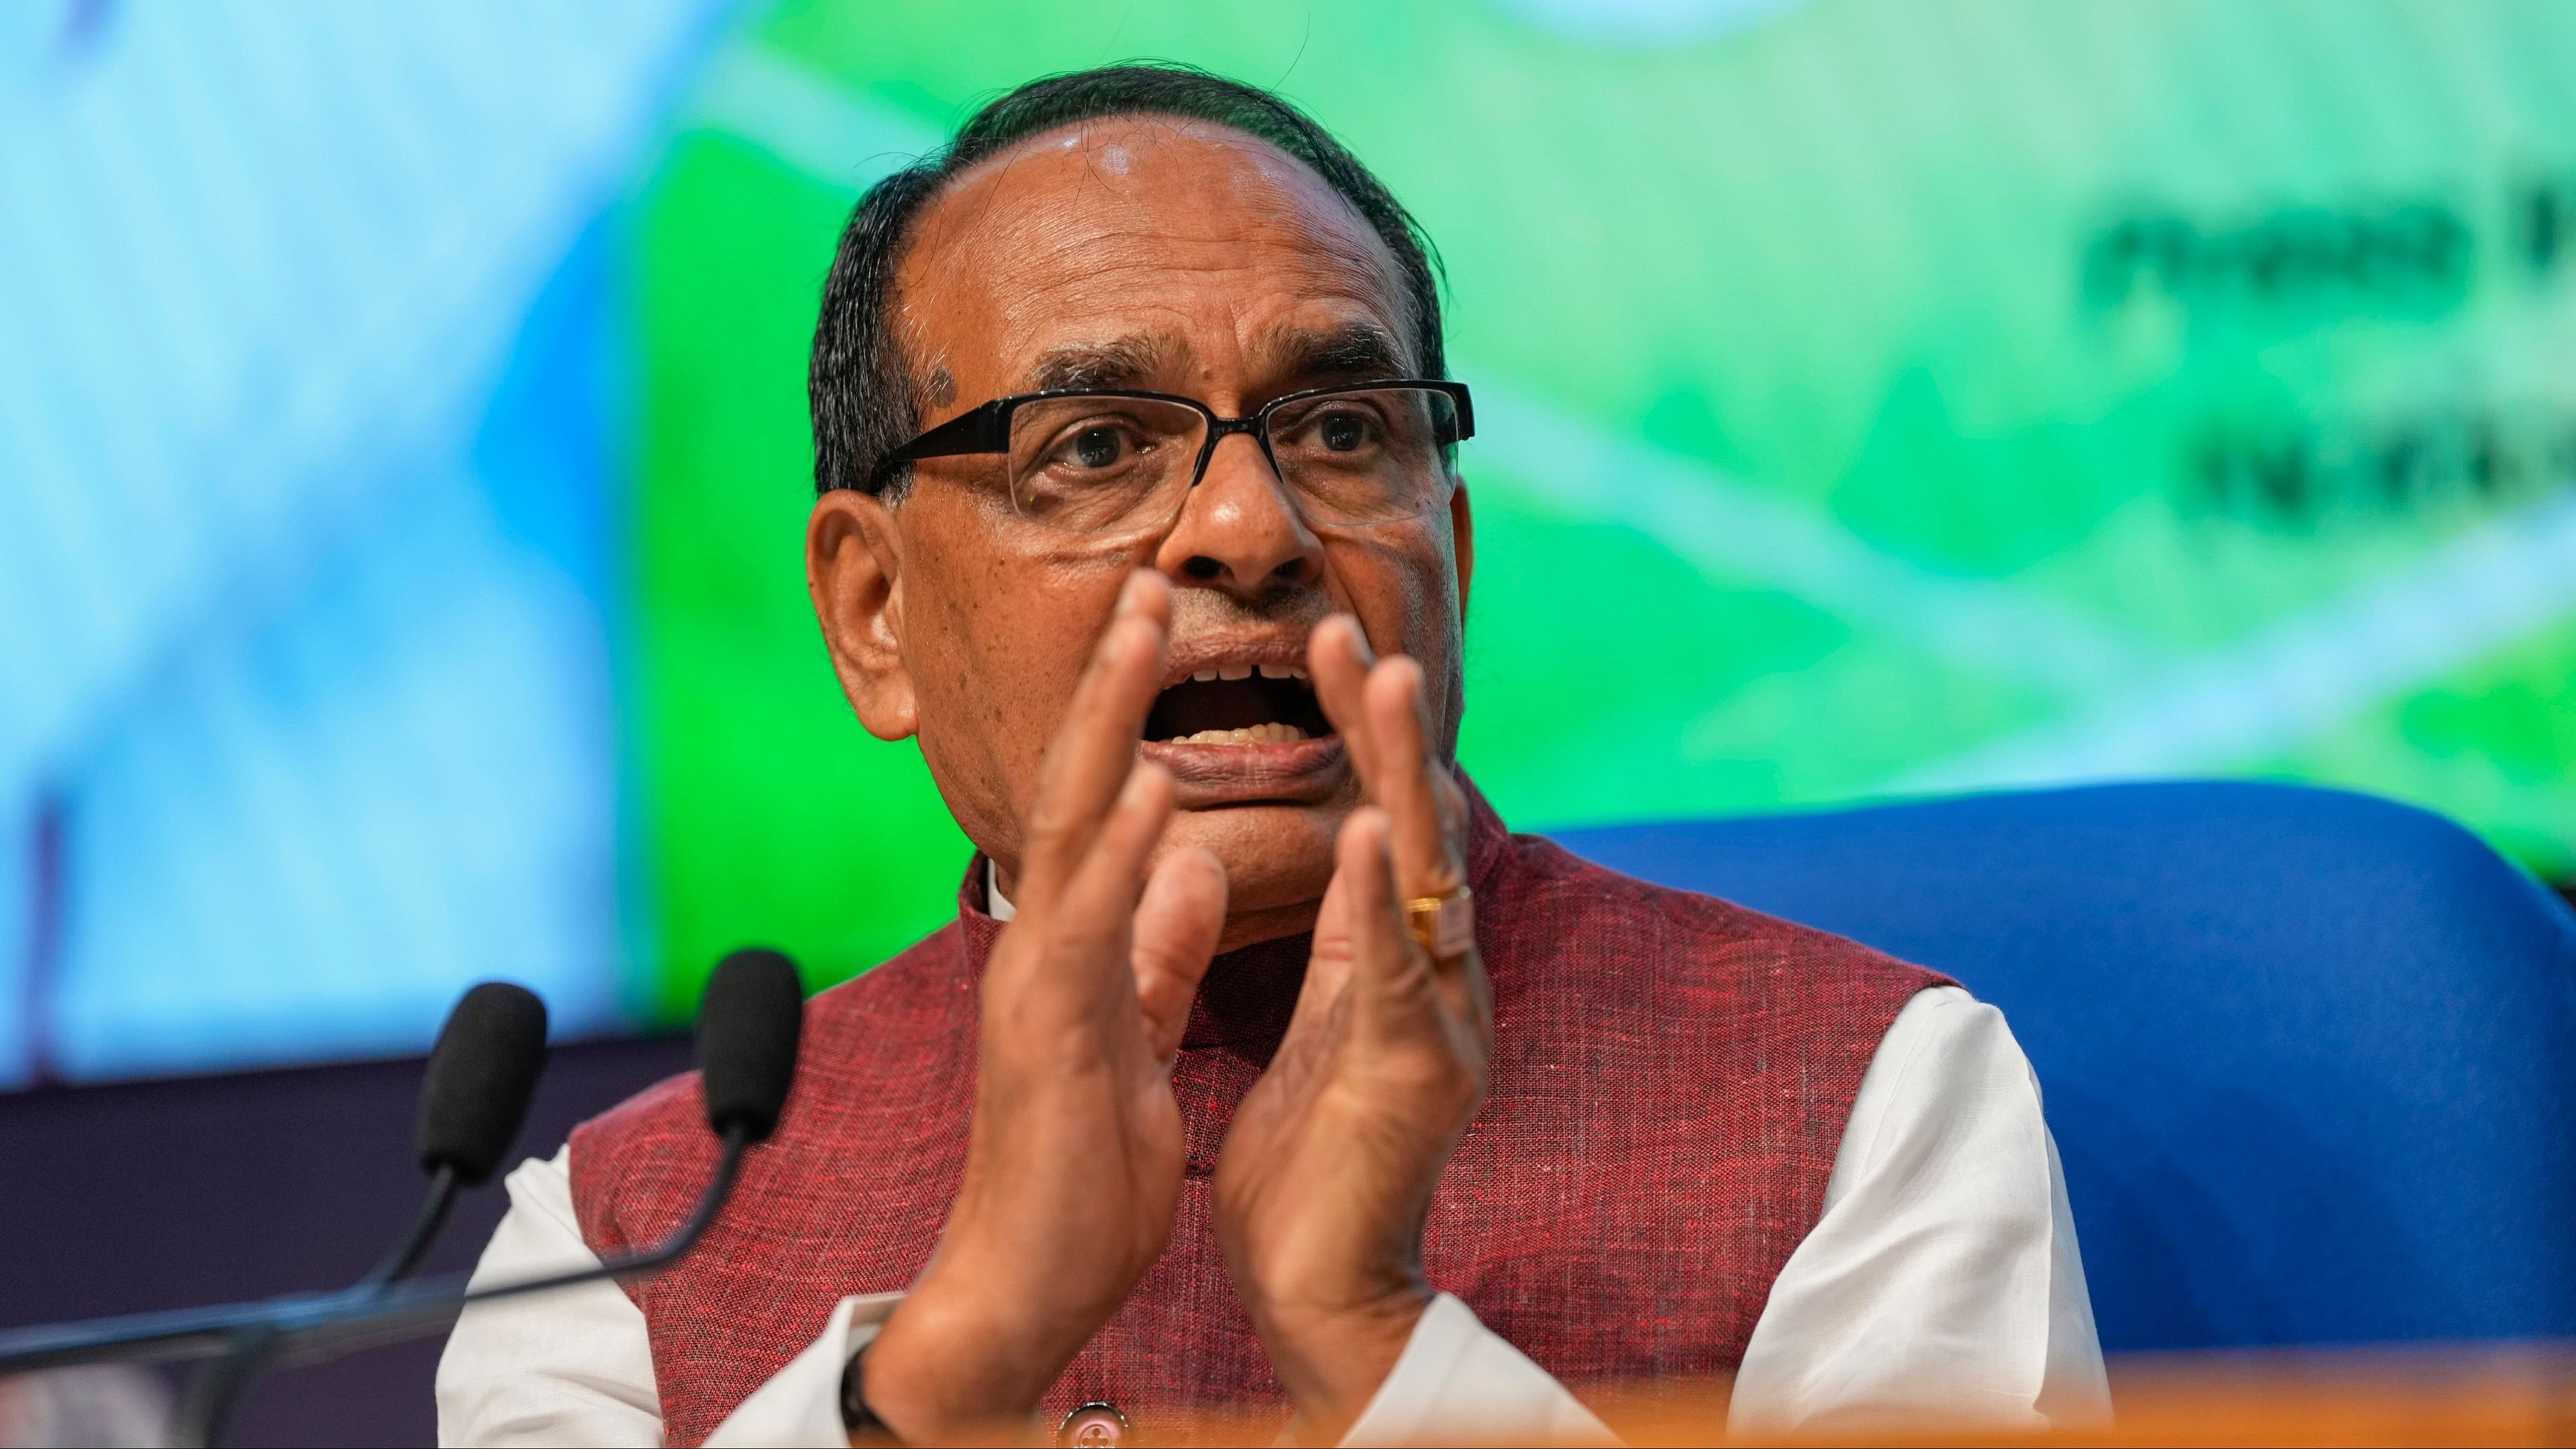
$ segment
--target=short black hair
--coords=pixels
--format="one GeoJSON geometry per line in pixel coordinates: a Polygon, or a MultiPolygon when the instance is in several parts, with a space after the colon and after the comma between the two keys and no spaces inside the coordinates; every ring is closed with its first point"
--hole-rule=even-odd
{"type": "Polygon", "coordinates": [[[957,174],[1029,137],[1090,119],[1127,115],[1164,115],[1218,124],[1270,143],[1307,165],[1371,224],[1398,263],[1421,376],[1446,377],[1435,253],[1420,226],[1373,174],[1311,117],[1268,90],[1177,63],[1125,63],[1049,77],[1022,85],[977,110],[946,146],[881,180],[862,195],[842,233],[823,294],[808,374],[817,488],[899,492],[909,480],[908,466],[877,477],[880,461],[918,432],[926,387],[914,374],[895,325],[896,275],[912,223],[922,208],[957,174]]]}

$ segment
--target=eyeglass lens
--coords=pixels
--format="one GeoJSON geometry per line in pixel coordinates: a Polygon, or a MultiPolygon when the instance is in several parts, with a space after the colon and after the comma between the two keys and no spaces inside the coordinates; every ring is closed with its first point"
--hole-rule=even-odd
{"type": "MultiPolygon", "coordinates": [[[[1033,523],[1066,532],[1109,532],[1166,525],[1184,505],[1206,437],[1207,417],[1194,408],[1168,401],[1106,395],[1041,399],[1021,404],[1012,415],[1008,464],[1014,509],[1033,523]]],[[[1456,436],[1454,404],[1447,394],[1428,388],[1383,388],[1334,393],[1290,403],[1268,413],[1271,454],[1309,523],[1348,526],[1392,522],[1419,516],[1446,495],[1442,448],[1456,436]]]]}

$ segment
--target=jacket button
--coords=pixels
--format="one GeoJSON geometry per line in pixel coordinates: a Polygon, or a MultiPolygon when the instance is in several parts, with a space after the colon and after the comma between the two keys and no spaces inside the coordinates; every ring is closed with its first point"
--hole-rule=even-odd
{"type": "Polygon", "coordinates": [[[1124,1414],[1107,1402],[1093,1401],[1081,1404],[1070,1411],[1060,1424],[1056,1442],[1071,1449],[1109,1449],[1123,1442],[1130,1426],[1124,1414]]]}

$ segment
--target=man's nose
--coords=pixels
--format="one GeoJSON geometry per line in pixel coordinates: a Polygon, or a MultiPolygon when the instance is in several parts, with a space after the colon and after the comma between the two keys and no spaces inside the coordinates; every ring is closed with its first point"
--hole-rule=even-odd
{"type": "Polygon", "coordinates": [[[1221,439],[1174,527],[1157,552],[1156,567],[1178,582],[1221,588],[1249,601],[1285,588],[1312,584],[1322,578],[1322,542],[1299,515],[1290,492],[1255,437],[1236,435],[1221,439]]]}

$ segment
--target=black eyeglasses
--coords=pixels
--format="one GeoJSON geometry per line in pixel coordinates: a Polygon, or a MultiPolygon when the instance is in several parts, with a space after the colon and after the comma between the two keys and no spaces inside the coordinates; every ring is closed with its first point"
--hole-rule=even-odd
{"type": "Polygon", "coordinates": [[[871,480],[873,484],[901,465],[944,456],[1004,455],[1013,509],[1034,524],[1068,533],[1109,533],[1169,526],[1206,470],[1218,443],[1236,432],[1253,436],[1311,524],[1363,526],[1411,520],[1446,500],[1452,483],[1449,449],[1474,432],[1467,386],[1442,380],[1398,379],[1312,389],[1274,399],[1246,418],[1225,418],[1191,397],[1143,391],[1079,390],[1037,392],[994,399],[924,433],[884,457],[871,480]]]}

